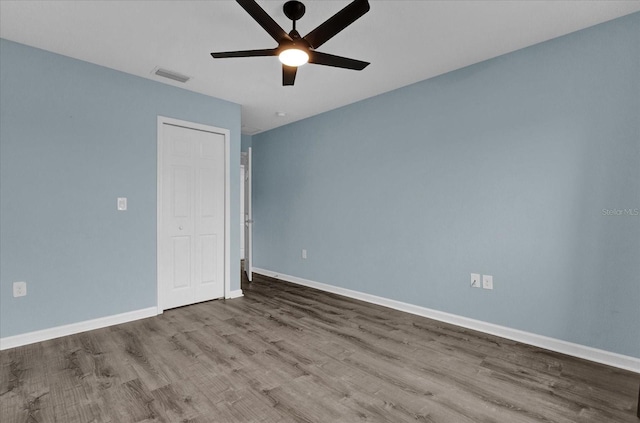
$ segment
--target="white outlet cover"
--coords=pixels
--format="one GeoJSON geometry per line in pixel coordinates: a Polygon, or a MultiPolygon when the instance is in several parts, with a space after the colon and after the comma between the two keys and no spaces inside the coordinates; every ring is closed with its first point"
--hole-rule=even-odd
{"type": "Polygon", "coordinates": [[[27,294],[27,287],[26,282],[22,281],[18,282],[14,282],[13,285],[13,296],[15,297],[19,297],[26,296],[27,294]]]}
{"type": "Polygon", "coordinates": [[[482,286],[484,289],[488,289],[492,290],[493,288],[493,279],[492,275],[483,275],[482,278],[482,286]]]}
{"type": "Polygon", "coordinates": [[[125,197],[121,197],[117,198],[117,210],[120,211],[126,211],[127,209],[127,198],[125,197]]]}
{"type": "Polygon", "coordinates": [[[471,273],[470,276],[471,287],[477,288],[481,288],[482,287],[481,282],[481,278],[480,274],[475,273],[471,273]]]}
{"type": "Polygon", "coordinates": [[[302,249],[302,257],[303,259],[307,259],[307,251],[306,249],[302,249]]]}

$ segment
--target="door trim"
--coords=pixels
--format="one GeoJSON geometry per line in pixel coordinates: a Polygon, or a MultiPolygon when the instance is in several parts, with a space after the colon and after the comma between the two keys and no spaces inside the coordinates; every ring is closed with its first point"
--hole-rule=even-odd
{"type": "Polygon", "coordinates": [[[224,178],[224,292],[224,298],[228,298],[232,294],[230,290],[230,234],[231,230],[230,207],[230,131],[227,129],[181,120],[158,115],[157,120],[157,198],[156,209],[157,213],[156,238],[156,279],[157,301],[157,314],[162,314],[164,310],[162,306],[162,291],[160,288],[160,245],[162,222],[162,213],[163,187],[162,182],[164,153],[162,149],[163,142],[163,125],[167,124],[190,129],[221,134],[224,136],[224,161],[225,165],[224,178]]]}
{"type": "Polygon", "coordinates": [[[242,181],[245,185],[244,189],[245,199],[244,203],[245,241],[244,249],[245,253],[244,262],[244,268],[247,279],[250,283],[252,280],[252,265],[253,261],[252,236],[253,224],[252,201],[252,180],[253,176],[252,161],[252,148],[248,147],[245,157],[245,181],[242,181]]]}

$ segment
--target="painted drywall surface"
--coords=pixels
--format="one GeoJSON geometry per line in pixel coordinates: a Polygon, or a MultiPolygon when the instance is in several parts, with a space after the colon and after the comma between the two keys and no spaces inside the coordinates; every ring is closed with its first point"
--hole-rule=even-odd
{"type": "Polygon", "coordinates": [[[606,215],[608,210],[640,209],[640,14],[635,14],[254,136],[253,159],[254,266],[640,358],[640,215],[606,215]],[[493,274],[495,290],[472,289],[469,285],[470,273],[493,274]],[[306,261],[300,257],[303,247],[309,253],[306,261]]]}
{"type": "Polygon", "coordinates": [[[241,137],[241,150],[242,152],[246,152],[248,149],[248,148],[252,146],[252,136],[243,134],[241,137]]]}
{"type": "MultiPolygon", "coordinates": [[[[240,149],[240,109],[238,105],[11,42],[0,40],[0,269],[0,336],[5,337],[149,307],[156,305],[156,205],[157,119],[159,115],[230,129],[232,175],[239,173],[240,149]],[[28,281],[28,296],[12,298],[13,281],[28,281]],[[116,212],[116,197],[128,197],[128,212],[116,212]]],[[[231,289],[239,289],[239,179],[231,177],[231,289]]]]}

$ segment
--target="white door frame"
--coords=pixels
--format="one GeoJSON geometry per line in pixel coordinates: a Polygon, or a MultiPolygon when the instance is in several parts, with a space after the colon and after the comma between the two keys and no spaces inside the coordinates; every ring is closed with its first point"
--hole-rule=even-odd
{"type": "Polygon", "coordinates": [[[252,282],[252,264],[253,260],[252,241],[252,229],[253,225],[252,204],[252,148],[248,147],[245,157],[245,189],[244,187],[245,195],[244,210],[245,234],[244,232],[245,240],[244,249],[245,253],[244,262],[244,267],[248,282],[252,282]]]}
{"type": "Polygon", "coordinates": [[[244,237],[245,219],[245,205],[244,207],[245,200],[244,196],[245,174],[245,168],[243,156],[244,153],[241,152],[241,162],[240,171],[241,175],[240,182],[240,237],[241,241],[240,242],[241,246],[240,250],[241,254],[240,255],[241,260],[244,260],[245,256],[244,245],[245,241],[244,237]]]}
{"type": "Polygon", "coordinates": [[[162,214],[163,188],[162,184],[163,178],[163,163],[164,153],[162,148],[163,142],[163,125],[167,124],[191,129],[220,134],[224,135],[224,161],[225,165],[224,178],[224,251],[224,298],[229,298],[230,290],[230,233],[231,229],[230,208],[230,131],[227,129],[215,127],[162,116],[159,115],[157,119],[157,209],[156,267],[157,275],[156,281],[157,295],[157,313],[162,314],[164,310],[162,307],[162,291],[160,285],[160,244],[162,223],[162,214]]]}

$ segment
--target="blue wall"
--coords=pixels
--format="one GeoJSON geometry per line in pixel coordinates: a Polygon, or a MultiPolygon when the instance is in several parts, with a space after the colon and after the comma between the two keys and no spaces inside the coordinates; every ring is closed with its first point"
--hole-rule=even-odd
{"type": "Polygon", "coordinates": [[[241,151],[245,152],[249,149],[248,148],[252,146],[252,136],[243,134],[241,137],[241,151]]]}
{"type": "MultiPolygon", "coordinates": [[[[156,306],[156,209],[157,115],[228,128],[231,132],[231,175],[239,173],[240,151],[240,106],[227,102],[4,40],[0,40],[0,336],[4,337],[115,314],[156,306]],[[28,281],[28,296],[12,298],[13,281],[28,281]],[[128,212],[116,212],[116,197],[128,197],[128,212]]],[[[231,289],[239,289],[239,178],[231,178],[231,289]]]]}
{"type": "Polygon", "coordinates": [[[640,357],[640,216],[603,216],[603,209],[640,209],[640,14],[634,14],[372,98],[352,105],[253,136],[254,264],[258,267],[631,356],[640,357]],[[470,272],[494,275],[494,291],[470,288],[470,272]],[[308,249],[308,260],[301,260],[301,248],[308,249]]]}

